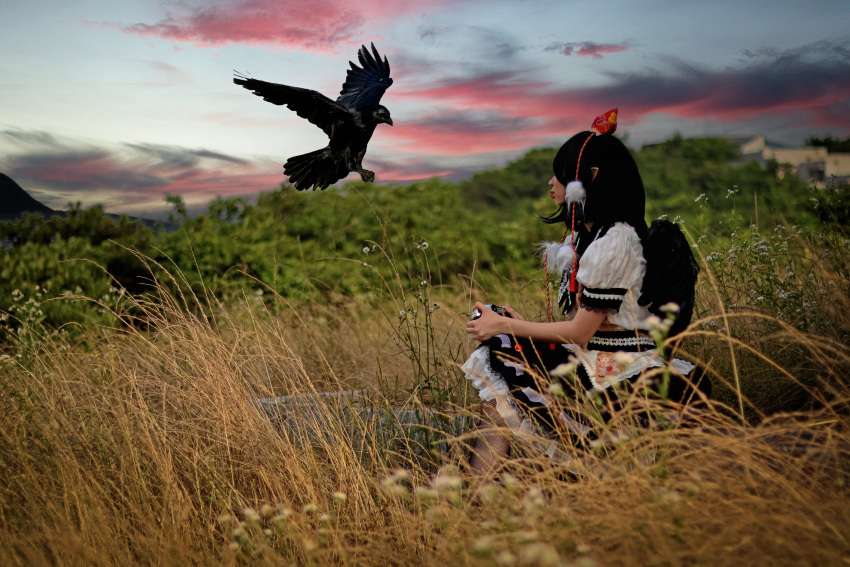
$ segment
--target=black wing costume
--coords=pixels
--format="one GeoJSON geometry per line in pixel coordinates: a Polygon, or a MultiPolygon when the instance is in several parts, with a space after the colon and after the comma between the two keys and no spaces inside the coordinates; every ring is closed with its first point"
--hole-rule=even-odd
{"type": "Polygon", "coordinates": [[[690,325],[695,302],[695,289],[700,268],[695,259],[691,247],[678,225],[666,220],[657,219],[650,225],[644,245],[644,253],[647,264],[641,296],[638,301],[639,305],[648,306],[649,311],[663,319],[667,316],[660,308],[671,301],[679,306],[679,310],[669,332],[671,337],[679,334],[690,325]]]}
{"type": "Polygon", "coordinates": [[[237,75],[234,79],[234,83],[252,91],[265,100],[277,105],[284,105],[323,130],[329,136],[329,144],[324,148],[288,159],[284,166],[284,172],[299,191],[313,188],[324,189],[355,170],[365,183],[374,181],[374,172],[364,169],[362,163],[368,144],[376,126],[381,123],[393,124],[388,108],[379,104],[383,94],[393,82],[390,76],[390,66],[385,56],[382,60],[373,43],[371,54],[364,44],[357,53],[361,68],[352,62],[339,96],[335,102],[317,91],[285,85],[266,82],[237,75]]]}

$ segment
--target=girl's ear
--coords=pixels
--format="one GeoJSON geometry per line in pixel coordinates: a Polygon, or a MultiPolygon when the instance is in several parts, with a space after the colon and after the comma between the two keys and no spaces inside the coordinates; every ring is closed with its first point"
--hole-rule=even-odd
{"type": "Polygon", "coordinates": [[[597,167],[591,167],[592,177],[592,181],[595,180],[596,177],[599,171],[599,168],[597,167]]]}

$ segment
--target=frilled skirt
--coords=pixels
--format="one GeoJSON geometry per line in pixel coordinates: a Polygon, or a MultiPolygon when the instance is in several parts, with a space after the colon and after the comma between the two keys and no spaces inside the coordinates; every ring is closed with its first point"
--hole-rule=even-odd
{"type": "MultiPolygon", "coordinates": [[[[592,350],[569,344],[545,343],[501,334],[483,342],[461,367],[483,401],[495,400],[497,410],[514,433],[532,440],[540,430],[552,430],[563,425],[575,436],[580,438],[594,436],[591,427],[581,416],[579,411],[571,412],[570,407],[578,409],[583,398],[596,396],[604,398],[605,403],[600,405],[599,415],[605,420],[623,403],[632,386],[640,381],[642,388],[648,387],[669,399],[680,402],[701,397],[697,390],[706,396],[710,393],[710,383],[703,377],[701,369],[686,361],[677,358],[665,364],[655,348],[633,346],[630,351],[615,351],[616,341],[611,339],[598,346],[606,350],[592,350]],[[671,372],[655,371],[666,366],[671,372]]],[[[544,443],[551,457],[556,449],[544,443]]]]}

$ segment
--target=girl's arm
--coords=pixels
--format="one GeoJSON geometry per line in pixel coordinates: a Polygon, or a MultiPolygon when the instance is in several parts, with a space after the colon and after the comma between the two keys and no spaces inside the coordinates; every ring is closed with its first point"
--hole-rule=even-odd
{"type": "Polygon", "coordinates": [[[483,341],[499,334],[506,334],[545,342],[586,344],[606,318],[607,314],[580,308],[571,321],[548,322],[534,322],[515,319],[499,316],[483,304],[479,302],[474,305],[482,312],[481,317],[467,324],[466,332],[474,339],[478,341],[483,341]]]}

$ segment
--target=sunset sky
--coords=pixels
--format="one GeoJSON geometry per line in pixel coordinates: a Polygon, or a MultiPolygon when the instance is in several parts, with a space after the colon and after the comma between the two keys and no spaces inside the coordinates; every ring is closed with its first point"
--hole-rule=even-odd
{"type": "Polygon", "coordinates": [[[594,116],[615,106],[620,108],[620,132],[632,147],[663,140],[678,132],[685,136],[763,136],[780,143],[799,146],[808,136],[850,137],[850,1],[831,1],[530,1],[252,0],[3,0],[0,4],[0,169],[46,205],[64,210],[69,202],[102,203],[107,211],[154,217],[166,209],[165,195],[181,195],[190,206],[200,206],[216,196],[250,196],[279,187],[285,158],[322,147],[328,142],[322,131],[284,108],[272,105],[231,83],[234,69],[258,79],[315,89],[335,99],[360,44],[372,42],[389,58],[394,83],[381,102],[391,110],[395,126],[378,126],[363,164],[376,172],[378,183],[404,182],[436,176],[456,180],[515,159],[531,148],[559,144],[576,131],[588,129],[594,116]]]}

